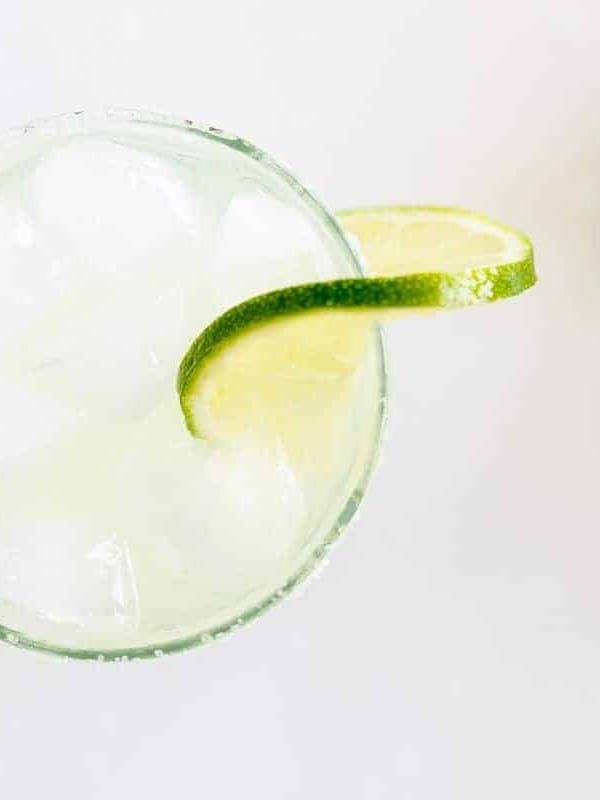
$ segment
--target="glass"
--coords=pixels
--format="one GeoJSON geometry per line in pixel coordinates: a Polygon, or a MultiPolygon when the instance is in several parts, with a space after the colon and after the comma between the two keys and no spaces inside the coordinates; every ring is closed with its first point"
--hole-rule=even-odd
{"type": "MultiPolygon", "coordinates": [[[[371,366],[366,370],[376,384],[373,388],[374,404],[369,407],[369,417],[355,420],[365,431],[365,444],[353,453],[353,462],[345,465],[346,472],[339,479],[336,490],[332,490],[318,519],[313,521],[311,533],[305,536],[286,574],[278,576],[277,585],[267,587],[268,580],[249,600],[228,617],[209,624],[200,619],[192,627],[188,622],[184,631],[173,625],[169,634],[156,634],[151,642],[140,645],[79,647],[55,642],[44,636],[34,635],[17,625],[0,625],[0,639],[22,647],[77,659],[120,660],[148,658],[181,651],[212,642],[253,621],[279,602],[307,578],[323,560],[353,516],[361,500],[375,461],[383,423],[385,402],[385,367],[380,332],[376,330],[369,357],[371,366]]],[[[5,134],[0,143],[0,160],[4,164],[23,159],[29,151],[33,153],[65,137],[92,133],[120,141],[119,136],[142,137],[144,144],[158,144],[160,152],[169,154],[169,149],[191,164],[198,157],[203,141],[219,145],[210,152],[223,153],[223,169],[229,169],[230,153],[238,154],[234,169],[242,172],[253,163],[260,171],[259,180],[281,192],[294,203],[318,233],[331,255],[333,277],[362,273],[360,260],[341,230],[334,216],[292,175],[269,156],[248,142],[213,127],[199,125],[187,120],[176,120],[168,116],[134,110],[110,110],[100,114],[74,113],[43,120],[5,134]]],[[[228,296],[226,305],[241,299],[228,296]]]]}

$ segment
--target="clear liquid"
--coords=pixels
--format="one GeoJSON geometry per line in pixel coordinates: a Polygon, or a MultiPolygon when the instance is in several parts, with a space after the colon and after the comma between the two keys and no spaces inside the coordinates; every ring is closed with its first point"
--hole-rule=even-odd
{"type": "Polygon", "coordinates": [[[284,176],[243,149],[187,129],[118,118],[53,123],[5,141],[0,154],[0,624],[55,647],[123,650],[167,643],[219,627],[247,613],[290,579],[325,539],[363,474],[377,435],[380,380],[375,346],[353,378],[348,400],[340,414],[334,460],[326,467],[297,473],[282,450],[248,446],[210,447],[190,437],[184,426],[174,385],[178,363],[197,332],[226,308],[254,294],[285,285],[354,274],[354,261],[314,207],[284,176]]]}

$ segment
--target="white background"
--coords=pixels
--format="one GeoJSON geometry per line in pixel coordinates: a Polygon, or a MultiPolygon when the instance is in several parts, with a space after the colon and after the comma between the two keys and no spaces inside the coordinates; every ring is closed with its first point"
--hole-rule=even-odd
{"type": "Polygon", "coordinates": [[[372,0],[368,3],[170,0],[5,2],[0,17],[0,124],[15,125],[39,114],[112,104],[167,110],[237,131],[284,160],[332,207],[391,202],[435,202],[473,207],[527,230],[535,241],[541,284],[532,294],[493,308],[399,323],[390,332],[392,395],[385,451],[362,512],[322,578],[251,628],[214,648],[163,661],[111,667],[52,662],[5,646],[0,653],[0,795],[15,800],[47,796],[81,800],[179,797],[343,800],[596,800],[600,795],[600,562],[598,494],[600,426],[600,61],[598,5],[592,1],[372,0]]]}

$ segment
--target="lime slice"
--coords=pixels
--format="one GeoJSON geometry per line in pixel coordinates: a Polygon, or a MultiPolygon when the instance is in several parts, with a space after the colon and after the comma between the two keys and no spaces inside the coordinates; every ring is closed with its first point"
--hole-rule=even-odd
{"type": "Polygon", "coordinates": [[[358,240],[362,254],[368,265],[370,274],[381,276],[392,276],[421,272],[433,272],[454,273],[482,267],[498,267],[506,280],[521,280],[532,273],[532,245],[526,236],[481,214],[447,207],[413,207],[399,206],[355,210],[340,212],[338,216],[344,229],[349,236],[358,240]]]}
{"type": "Polygon", "coordinates": [[[181,362],[178,377],[178,392],[187,427],[193,436],[219,442],[251,437],[281,443],[292,455],[306,449],[306,436],[317,442],[327,435],[350,390],[373,324],[389,317],[390,310],[450,308],[474,305],[517,295],[535,283],[532,247],[526,236],[480,215],[447,208],[392,207],[342,212],[339,219],[348,236],[356,243],[372,277],[335,280],[289,287],[251,298],[221,315],[196,338],[181,362]]]}

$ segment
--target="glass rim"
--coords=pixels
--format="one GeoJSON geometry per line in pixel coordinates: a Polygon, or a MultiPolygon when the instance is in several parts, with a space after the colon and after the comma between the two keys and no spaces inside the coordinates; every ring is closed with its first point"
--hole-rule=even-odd
{"type": "MultiPolygon", "coordinates": [[[[81,648],[54,644],[22,633],[18,630],[0,624],[0,640],[19,648],[70,660],[105,662],[123,662],[143,660],[180,653],[213,643],[258,619],[317,574],[317,568],[324,565],[324,559],[338,541],[355,514],[364,495],[378,458],[386,416],[386,357],[381,330],[377,326],[375,340],[379,389],[374,432],[367,457],[351,492],[323,539],[313,547],[298,569],[265,597],[234,617],[199,632],[148,645],[110,648],[81,648]]],[[[11,127],[0,134],[0,143],[19,138],[33,131],[59,132],[71,129],[74,121],[80,119],[86,124],[95,122],[140,123],[158,127],[172,128],[217,141],[264,164],[286,182],[310,206],[325,229],[332,233],[348,256],[357,275],[365,275],[364,264],[359,253],[350,243],[333,212],[283,164],[245,139],[229,133],[220,128],[167,113],[124,107],[109,107],[102,110],[81,110],[40,117],[23,126],[11,127]]]]}

